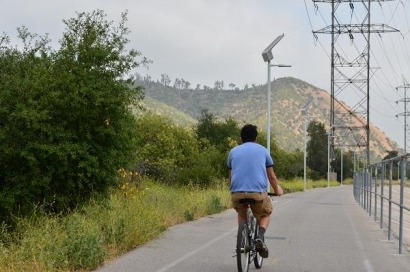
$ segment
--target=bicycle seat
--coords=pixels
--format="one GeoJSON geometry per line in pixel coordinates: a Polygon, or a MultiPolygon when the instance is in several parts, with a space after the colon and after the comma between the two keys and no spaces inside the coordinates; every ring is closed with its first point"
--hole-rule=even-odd
{"type": "Polygon", "coordinates": [[[252,204],[258,202],[254,199],[250,198],[243,198],[245,199],[241,199],[240,198],[239,203],[247,203],[252,204]]]}

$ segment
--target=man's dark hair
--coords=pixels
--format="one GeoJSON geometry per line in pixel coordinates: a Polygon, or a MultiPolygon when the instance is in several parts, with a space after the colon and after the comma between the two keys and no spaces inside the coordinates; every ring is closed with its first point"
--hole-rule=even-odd
{"type": "Polygon", "coordinates": [[[241,130],[241,139],[243,143],[248,142],[254,142],[256,139],[258,132],[257,133],[257,128],[256,126],[251,124],[246,124],[241,130]]]}

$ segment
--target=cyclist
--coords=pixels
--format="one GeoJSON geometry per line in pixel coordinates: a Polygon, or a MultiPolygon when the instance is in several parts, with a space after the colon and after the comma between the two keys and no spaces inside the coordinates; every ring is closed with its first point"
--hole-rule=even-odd
{"type": "Polygon", "coordinates": [[[264,235],[270,221],[270,217],[273,208],[271,200],[267,193],[268,186],[267,179],[274,190],[276,195],[280,196],[283,192],[278,183],[273,167],[274,162],[267,149],[261,145],[256,143],[257,133],[257,127],[251,124],[247,124],[241,130],[241,136],[242,144],[233,148],[229,153],[227,164],[229,171],[230,188],[232,205],[238,213],[238,224],[246,220],[246,210],[248,209],[238,202],[242,199],[253,199],[257,201],[251,205],[251,209],[260,226],[255,246],[261,257],[267,258],[269,254],[268,249],[264,241],[264,235]]]}

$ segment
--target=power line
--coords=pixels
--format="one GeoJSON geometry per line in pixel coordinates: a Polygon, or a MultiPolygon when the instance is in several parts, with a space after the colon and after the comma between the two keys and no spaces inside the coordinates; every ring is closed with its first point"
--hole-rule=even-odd
{"type": "Polygon", "coordinates": [[[407,91],[410,87],[410,85],[408,84],[403,84],[403,85],[396,88],[396,90],[403,89],[404,91],[404,98],[402,99],[397,101],[397,103],[399,102],[403,102],[404,104],[404,112],[401,113],[395,116],[404,116],[404,153],[406,154],[410,147],[410,138],[409,140],[410,132],[410,128],[407,124],[407,117],[410,116],[410,111],[409,113],[407,105],[410,100],[407,95],[407,91]]]}
{"type": "MultiPolygon", "coordinates": [[[[312,0],[316,6],[316,2],[329,3],[333,4],[331,12],[332,20],[332,24],[313,32],[323,34],[332,34],[331,53],[331,83],[330,127],[332,128],[331,134],[335,132],[336,124],[347,124],[346,128],[351,129],[358,120],[362,125],[360,135],[352,134],[358,146],[365,146],[367,151],[367,163],[370,164],[370,137],[369,126],[370,128],[369,113],[370,105],[369,100],[371,67],[370,66],[370,34],[373,33],[397,32],[398,30],[387,25],[383,24],[370,24],[370,3],[377,1],[380,3],[380,0],[368,0],[368,2],[356,0],[312,0]],[[343,46],[338,43],[338,39],[341,34],[348,34],[352,44],[354,41],[354,34],[362,34],[366,47],[362,52],[356,48],[360,55],[352,60],[348,58],[343,46]],[[338,111],[339,104],[336,95],[340,97],[344,91],[353,91],[358,96],[357,103],[352,108],[354,112],[349,112],[349,115],[341,114],[338,111]],[[337,14],[338,9],[342,3],[349,3],[351,12],[350,23],[344,24],[337,14]],[[363,19],[361,23],[356,24],[352,24],[353,14],[358,20],[353,2],[361,2],[363,5],[363,19]],[[345,55],[340,56],[339,51],[345,55]]],[[[330,148],[334,150],[334,144],[330,148]]]]}
{"type": "Polygon", "coordinates": [[[310,16],[307,5],[306,0],[304,0],[305,6],[306,11],[309,22],[310,25],[312,30],[313,30],[313,27],[310,16]]]}

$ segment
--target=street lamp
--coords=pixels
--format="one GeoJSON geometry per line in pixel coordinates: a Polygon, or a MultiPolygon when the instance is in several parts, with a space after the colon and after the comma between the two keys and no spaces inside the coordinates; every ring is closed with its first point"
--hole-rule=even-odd
{"type": "Polygon", "coordinates": [[[347,139],[347,137],[344,137],[344,139],[342,143],[341,144],[341,152],[340,150],[341,154],[341,177],[340,181],[342,182],[340,184],[342,187],[343,183],[343,176],[344,172],[343,167],[343,151],[345,143],[347,139]]]}
{"type": "Polygon", "coordinates": [[[268,102],[267,109],[268,113],[267,114],[267,148],[269,151],[270,153],[270,148],[271,128],[271,82],[271,76],[270,78],[271,71],[270,67],[281,67],[279,68],[286,67],[291,67],[291,65],[281,64],[269,64],[268,62],[268,81],[267,98],[268,102]]]}
{"type": "MultiPolygon", "coordinates": [[[[329,189],[330,185],[330,136],[331,138],[330,133],[330,131],[334,128],[336,127],[333,125],[328,129],[327,133],[328,139],[328,167],[327,176],[328,186],[327,186],[329,189]]],[[[334,137],[333,135],[332,137],[334,137]]]]}
{"type": "Polygon", "coordinates": [[[340,153],[341,161],[341,170],[340,185],[341,187],[343,184],[343,172],[344,174],[343,165],[343,151],[344,145],[341,146],[341,152],[340,150],[341,154],[340,153]]]}
{"type": "Polygon", "coordinates": [[[304,191],[306,191],[306,140],[307,122],[307,109],[312,101],[313,101],[313,98],[310,98],[308,102],[307,101],[303,107],[302,106],[301,113],[305,116],[304,129],[304,191]]]}
{"type": "Polygon", "coordinates": [[[270,138],[271,134],[270,130],[271,116],[271,66],[282,67],[291,67],[291,65],[287,65],[281,64],[271,65],[271,63],[270,63],[273,58],[272,50],[279,42],[284,36],[284,34],[282,34],[275,38],[275,40],[262,52],[262,56],[265,62],[267,62],[268,71],[267,88],[267,98],[268,102],[267,109],[267,148],[270,153],[270,138]]]}

